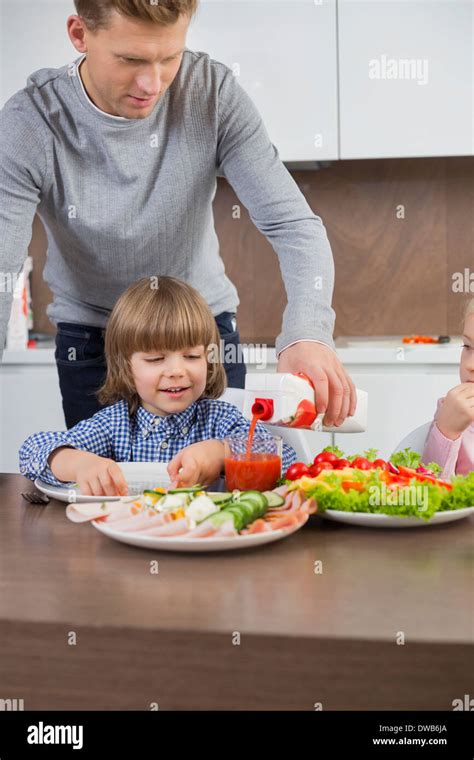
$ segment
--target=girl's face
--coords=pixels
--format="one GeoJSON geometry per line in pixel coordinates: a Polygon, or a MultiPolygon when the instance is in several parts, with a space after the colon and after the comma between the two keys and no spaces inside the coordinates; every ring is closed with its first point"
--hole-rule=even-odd
{"type": "Polygon", "coordinates": [[[204,345],[201,345],[184,350],[176,351],[135,352],[131,357],[131,366],[136,389],[144,408],[151,413],[162,416],[181,412],[202,395],[206,387],[207,373],[207,358],[204,345]]]}
{"type": "Polygon", "coordinates": [[[469,382],[474,382],[474,314],[470,314],[465,320],[463,340],[464,347],[462,353],[460,368],[460,377],[462,383],[469,382]]]}

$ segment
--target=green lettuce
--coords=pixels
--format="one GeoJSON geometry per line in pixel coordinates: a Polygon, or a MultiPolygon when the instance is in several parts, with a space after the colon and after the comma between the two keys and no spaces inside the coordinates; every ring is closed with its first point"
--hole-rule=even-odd
{"type": "Polygon", "coordinates": [[[362,512],[403,516],[414,516],[428,520],[438,511],[449,511],[474,506],[474,471],[466,476],[455,476],[452,480],[453,490],[428,482],[421,482],[413,478],[410,482],[410,486],[400,488],[393,492],[388,489],[385,484],[380,482],[376,472],[371,473],[366,480],[360,472],[359,482],[365,482],[365,487],[363,491],[350,490],[346,492],[342,487],[340,478],[330,473],[324,479],[331,487],[330,491],[320,483],[315,484],[307,494],[314,497],[318,504],[318,511],[322,512],[330,509],[351,512],[362,512]]]}

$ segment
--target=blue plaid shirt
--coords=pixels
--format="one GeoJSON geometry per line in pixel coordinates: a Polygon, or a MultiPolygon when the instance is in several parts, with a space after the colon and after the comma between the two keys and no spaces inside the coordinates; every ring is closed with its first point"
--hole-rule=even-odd
{"type": "MultiPolygon", "coordinates": [[[[19,450],[20,473],[33,480],[39,477],[50,485],[65,485],[53,475],[47,461],[52,451],[61,446],[69,446],[121,462],[168,462],[182,449],[194,443],[211,439],[221,440],[230,435],[248,434],[250,422],[237,407],[225,401],[203,398],[194,402],[182,412],[165,416],[154,415],[140,406],[135,415],[130,415],[126,400],[104,408],[89,418],[80,422],[68,431],[60,432],[39,432],[28,437],[19,450]]],[[[296,452],[287,443],[282,444],[282,465],[283,473],[296,459],[296,452]]],[[[258,422],[255,431],[265,437],[271,436],[263,424],[258,422]]]]}

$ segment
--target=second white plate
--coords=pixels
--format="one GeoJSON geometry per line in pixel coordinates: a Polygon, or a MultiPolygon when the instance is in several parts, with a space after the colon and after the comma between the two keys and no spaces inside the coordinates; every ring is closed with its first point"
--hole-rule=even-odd
{"type": "Polygon", "coordinates": [[[335,510],[328,510],[318,513],[327,519],[347,524],[366,527],[381,528],[417,528],[453,522],[464,518],[474,513],[474,506],[456,510],[437,512],[428,520],[412,516],[404,517],[362,512],[350,512],[335,510]]]}

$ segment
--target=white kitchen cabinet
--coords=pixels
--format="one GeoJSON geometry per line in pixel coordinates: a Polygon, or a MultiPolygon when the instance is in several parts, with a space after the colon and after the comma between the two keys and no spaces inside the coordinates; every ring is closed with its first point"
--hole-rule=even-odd
{"type": "Polygon", "coordinates": [[[41,431],[57,431],[66,429],[62,407],[58,376],[53,356],[54,351],[40,349],[37,351],[31,350],[32,359],[38,359],[33,363],[25,363],[23,356],[29,352],[4,351],[4,361],[0,365],[0,473],[19,472],[18,452],[25,439],[31,434],[41,431]],[[17,352],[19,357],[16,363],[14,357],[17,352]]]}
{"type": "Polygon", "coordinates": [[[207,52],[214,59],[222,62],[233,70],[239,82],[255,103],[263,119],[271,140],[278,149],[281,159],[286,162],[338,159],[337,88],[336,9],[335,0],[202,0],[198,12],[191,24],[187,39],[187,47],[193,50],[207,52]]]}
{"type": "MultiPolygon", "coordinates": [[[[435,412],[437,399],[460,382],[459,369],[462,341],[457,337],[448,345],[430,346],[403,346],[399,337],[384,338],[337,338],[335,342],[339,358],[358,387],[368,392],[368,431],[360,434],[322,433],[308,432],[311,448],[315,454],[334,441],[349,455],[374,447],[386,458],[403,438],[415,428],[431,420],[435,412]]],[[[18,472],[18,450],[27,436],[36,431],[65,430],[57,372],[54,357],[54,348],[44,348],[16,352],[5,350],[0,369],[0,472],[18,472]]],[[[276,368],[275,350],[269,347],[265,360],[257,353],[244,347],[244,355],[248,372],[274,372],[276,368]]]]}
{"type": "Polygon", "coordinates": [[[340,159],[471,155],[473,151],[473,117],[474,99],[473,76],[473,5],[471,0],[338,0],[338,25],[340,120],[340,159]]]}

